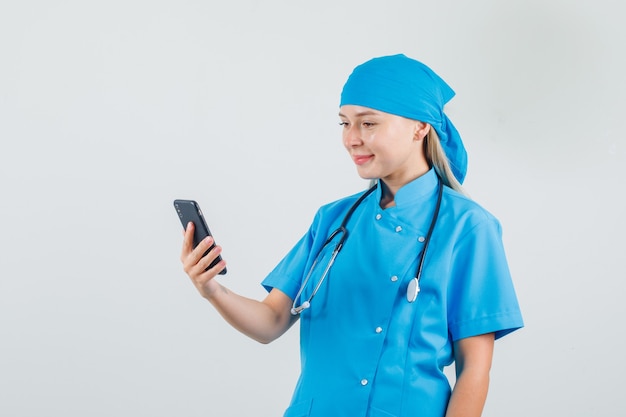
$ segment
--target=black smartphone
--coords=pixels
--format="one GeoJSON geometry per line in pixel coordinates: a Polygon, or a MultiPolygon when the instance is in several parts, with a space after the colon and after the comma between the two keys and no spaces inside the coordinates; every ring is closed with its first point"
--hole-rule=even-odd
{"type": "MultiPolygon", "coordinates": [[[[193,222],[195,226],[193,241],[194,248],[204,239],[208,236],[212,236],[203,215],[199,205],[195,200],[186,200],[178,199],[174,201],[174,206],[183,227],[186,230],[188,223],[193,222]]],[[[219,255],[209,266],[207,270],[217,264],[222,259],[219,255]]],[[[223,276],[227,271],[225,267],[219,274],[223,276]]],[[[215,246],[215,242],[205,253],[203,256],[215,246]]]]}

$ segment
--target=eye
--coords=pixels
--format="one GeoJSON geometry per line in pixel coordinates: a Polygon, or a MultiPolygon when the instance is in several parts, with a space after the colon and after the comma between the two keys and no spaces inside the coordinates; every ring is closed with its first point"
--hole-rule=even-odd
{"type": "Polygon", "coordinates": [[[363,124],[362,122],[363,126],[367,127],[371,127],[375,126],[375,123],[371,122],[363,122],[363,124]]]}
{"type": "Polygon", "coordinates": [[[343,127],[346,127],[348,124],[348,122],[342,121],[338,123],[340,124],[339,125],[343,127]]]}

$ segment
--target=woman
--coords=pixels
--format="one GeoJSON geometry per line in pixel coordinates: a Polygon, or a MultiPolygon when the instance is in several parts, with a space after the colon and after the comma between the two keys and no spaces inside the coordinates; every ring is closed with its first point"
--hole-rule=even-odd
{"type": "Polygon", "coordinates": [[[466,174],[467,157],[460,136],[442,109],[455,94],[448,85],[427,66],[403,55],[374,58],[355,68],[342,90],[339,116],[343,130],[343,142],[361,177],[378,182],[368,191],[320,207],[309,230],[262,283],[270,294],[260,302],[232,293],[213,279],[225,265],[224,261],[203,272],[222,250],[218,246],[202,258],[212,243],[211,237],[192,250],[192,226],[185,234],[181,258],[185,269],[198,290],[233,327],[264,344],[276,339],[300,318],[302,371],[286,416],[425,416],[430,417],[481,416],[487,392],[494,340],[524,326],[502,246],[500,225],[494,217],[462,193],[460,186],[466,174]],[[457,378],[452,391],[442,369],[455,361],[457,378]]]}

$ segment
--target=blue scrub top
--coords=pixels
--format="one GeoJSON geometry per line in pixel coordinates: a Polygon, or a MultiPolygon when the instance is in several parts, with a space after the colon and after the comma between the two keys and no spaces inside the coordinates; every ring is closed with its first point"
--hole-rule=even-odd
{"type": "MultiPolygon", "coordinates": [[[[402,187],[395,195],[395,207],[380,209],[381,187],[366,198],[356,210],[347,226],[349,235],[342,250],[308,309],[303,311],[300,318],[301,374],[285,417],[383,416],[444,417],[451,390],[443,368],[453,362],[453,342],[459,339],[491,332],[498,338],[523,326],[522,318],[503,249],[500,224],[490,213],[463,195],[445,186],[438,220],[427,253],[420,283],[421,290],[415,302],[409,303],[406,298],[407,286],[415,274],[418,260],[436,206],[438,176],[432,171],[402,187]]],[[[325,240],[340,224],[349,208],[359,198],[357,194],[326,205],[319,209],[309,230],[263,282],[265,289],[277,288],[293,299],[325,240]]],[[[334,245],[328,245],[319,256],[319,261],[301,298],[307,300],[326,265],[334,245]]]]}

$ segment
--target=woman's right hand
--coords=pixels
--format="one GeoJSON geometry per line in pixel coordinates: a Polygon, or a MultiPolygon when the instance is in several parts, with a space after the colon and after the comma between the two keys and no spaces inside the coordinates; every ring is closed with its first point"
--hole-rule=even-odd
{"type": "Polygon", "coordinates": [[[194,223],[190,222],[185,230],[181,256],[180,258],[185,272],[190,278],[195,287],[204,298],[209,299],[219,287],[219,283],[213,279],[219,272],[225,268],[226,264],[223,259],[210,269],[206,270],[209,265],[218,257],[222,250],[220,246],[216,246],[204,256],[203,255],[214,243],[214,239],[210,236],[201,241],[196,248],[193,248],[194,223]]]}

